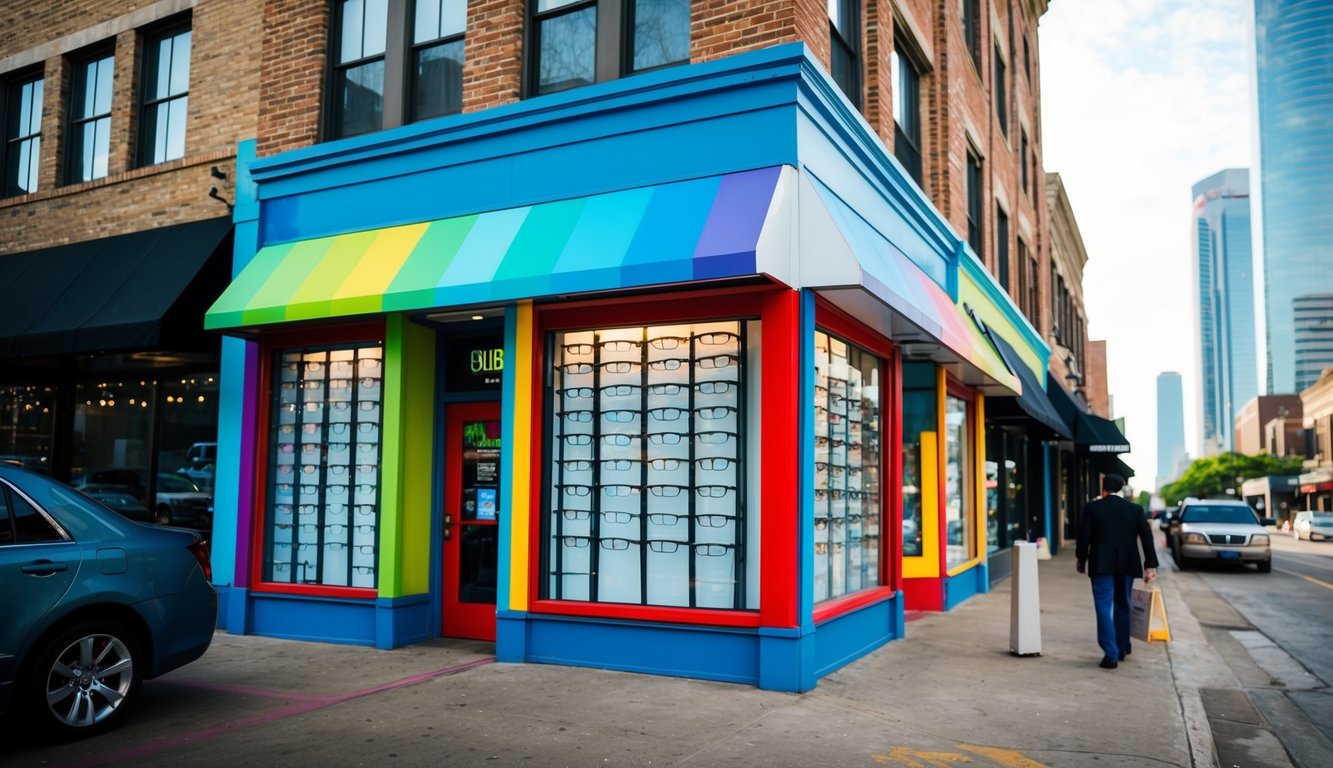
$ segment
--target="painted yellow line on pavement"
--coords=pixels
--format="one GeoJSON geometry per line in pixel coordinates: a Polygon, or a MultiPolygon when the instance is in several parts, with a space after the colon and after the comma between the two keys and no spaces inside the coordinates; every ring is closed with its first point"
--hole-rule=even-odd
{"type": "Polygon", "coordinates": [[[1333,590],[1333,584],[1314,577],[1309,576],[1301,573],[1274,566],[1274,570],[1301,578],[1329,590],[1333,590]]]}
{"type": "Polygon", "coordinates": [[[1004,768],[1046,768],[1044,765],[1028,758],[1015,750],[991,747],[986,747],[964,744],[958,744],[959,748],[988,758],[1004,768]]]}
{"type": "MultiPolygon", "coordinates": [[[[871,755],[877,763],[898,765],[904,768],[950,768],[961,763],[974,763],[971,756],[957,752],[928,751],[902,747],[895,747],[886,753],[871,755]]],[[[987,759],[976,765],[995,765],[1001,768],[1047,768],[1043,764],[1033,761],[1015,750],[993,747],[987,747],[960,743],[955,746],[959,749],[987,759]]]]}

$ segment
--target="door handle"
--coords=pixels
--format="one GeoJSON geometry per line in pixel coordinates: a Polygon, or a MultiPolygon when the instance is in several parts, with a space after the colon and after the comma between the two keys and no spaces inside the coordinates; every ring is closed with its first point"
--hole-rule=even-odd
{"type": "Polygon", "coordinates": [[[68,565],[65,563],[58,563],[51,561],[38,561],[21,567],[21,572],[28,574],[42,576],[47,576],[52,575],[58,572],[63,572],[68,570],[68,565]]]}

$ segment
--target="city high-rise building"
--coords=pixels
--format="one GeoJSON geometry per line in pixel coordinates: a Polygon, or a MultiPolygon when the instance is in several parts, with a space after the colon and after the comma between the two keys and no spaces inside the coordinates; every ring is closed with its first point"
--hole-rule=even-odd
{"type": "Polygon", "coordinates": [[[1201,449],[1204,456],[1233,449],[1233,421],[1238,408],[1258,393],[1258,381],[1254,302],[1248,171],[1244,169],[1226,169],[1199,182],[1193,186],[1196,238],[1194,259],[1199,352],[1201,426],[1202,432],[1201,449]]]}
{"type": "Polygon", "coordinates": [[[1333,345],[1323,345],[1313,355],[1308,340],[1303,347],[1300,327],[1306,304],[1297,304],[1297,297],[1333,293],[1333,266],[1328,247],[1333,241],[1333,44],[1333,5],[1325,0],[1256,0],[1255,13],[1257,102],[1259,137],[1258,185],[1261,202],[1267,354],[1267,391],[1274,394],[1295,393],[1317,380],[1321,366],[1333,365],[1333,345]]]}
{"type": "Polygon", "coordinates": [[[1295,326],[1295,391],[1299,392],[1314,384],[1326,368],[1333,367],[1333,293],[1298,295],[1293,301],[1293,311],[1295,326]]]}
{"type": "Polygon", "coordinates": [[[1182,378],[1178,372],[1162,372],[1157,378],[1157,488],[1175,480],[1185,457],[1185,445],[1183,393],[1182,378]]]}

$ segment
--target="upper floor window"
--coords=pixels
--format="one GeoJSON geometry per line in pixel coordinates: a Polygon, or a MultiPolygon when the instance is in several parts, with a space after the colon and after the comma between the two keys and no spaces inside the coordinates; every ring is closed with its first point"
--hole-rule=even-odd
{"type": "Polygon", "coordinates": [[[44,80],[40,75],[13,79],[7,86],[4,107],[5,141],[2,149],[4,166],[3,196],[7,197],[35,192],[37,188],[41,141],[41,126],[44,80]]]}
{"type": "Polygon", "coordinates": [[[173,28],[148,39],[144,52],[142,117],[140,124],[140,165],[150,165],[184,157],[185,151],[185,136],[190,67],[191,31],[189,26],[173,28]]]}
{"type": "Polygon", "coordinates": [[[416,120],[460,112],[462,107],[463,40],[466,27],[466,0],[417,0],[412,33],[412,92],[411,119],[416,120]]]}
{"type": "Polygon", "coordinates": [[[969,149],[967,156],[967,167],[966,180],[968,224],[968,241],[977,256],[982,257],[984,252],[982,238],[982,214],[983,210],[982,197],[982,160],[969,149]]]}
{"type": "Polygon", "coordinates": [[[962,0],[963,20],[963,30],[968,51],[972,58],[974,66],[980,71],[981,42],[980,9],[980,0],[962,0]]]}
{"type": "Polygon", "coordinates": [[[1006,67],[1001,49],[998,42],[994,49],[993,86],[996,109],[996,113],[999,123],[1001,134],[1007,136],[1008,132],[1008,119],[1006,79],[1006,67]]]}
{"type": "Polygon", "coordinates": [[[629,3],[629,10],[632,15],[633,45],[632,73],[689,61],[690,0],[635,0],[629,3]]]}
{"type": "Polygon", "coordinates": [[[996,220],[997,270],[1000,283],[1004,290],[1013,294],[1011,281],[1009,257],[1009,218],[1006,212],[997,205],[996,210],[996,220]]]}
{"type": "Polygon", "coordinates": [[[861,105],[861,94],[859,48],[860,37],[859,8],[856,0],[828,0],[827,4],[830,22],[831,60],[831,75],[850,101],[859,109],[861,105]]]}
{"type": "Polygon", "coordinates": [[[535,52],[530,64],[530,92],[535,95],[552,93],[665,66],[689,62],[690,0],[533,0],[530,7],[531,50],[535,52]]]}
{"type": "Polygon", "coordinates": [[[463,50],[467,19],[467,0],[340,0],[335,11],[331,91],[328,132],[333,139],[394,127],[406,123],[462,111],[463,50]]]}
{"type": "Polygon", "coordinates": [[[66,179],[70,184],[106,177],[108,170],[114,57],[109,53],[101,53],[75,64],[71,95],[71,139],[68,150],[66,179]]]}
{"type": "Polygon", "coordinates": [[[1021,186],[1024,193],[1028,193],[1030,184],[1029,161],[1029,147],[1027,134],[1025,129],[1020,128],[1020,164],[1021,186]]]}
{"type": "Polygon", "coordinates": [[[387,44],[388,0],[341,0],[337,17],[336,63],[333,69],[333,94],[334,112],[332,132],[335,137],[349,136],[380,129],[384,123],[385,59],[387,44]]]}
{"type": "Polygon", "coordinates": [[[901,46],[896,46],[891,59],[892,77],[894,93],[893,109],[895,125],[894,154],[918,185],[922,184],[921,129],[919,73],[901,46]]]}

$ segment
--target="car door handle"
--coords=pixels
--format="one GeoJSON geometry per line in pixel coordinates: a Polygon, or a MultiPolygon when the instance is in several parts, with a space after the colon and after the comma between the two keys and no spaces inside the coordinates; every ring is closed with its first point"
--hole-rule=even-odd
{"type": "Polygon", "coordinates": [[[63,572],[68,570],[68,565],[64,563],[60,563],[49,561],[40,561],[21,566],[21,571],[26,574],[39,575],[51,575],[58,572],[63,572]]]}

